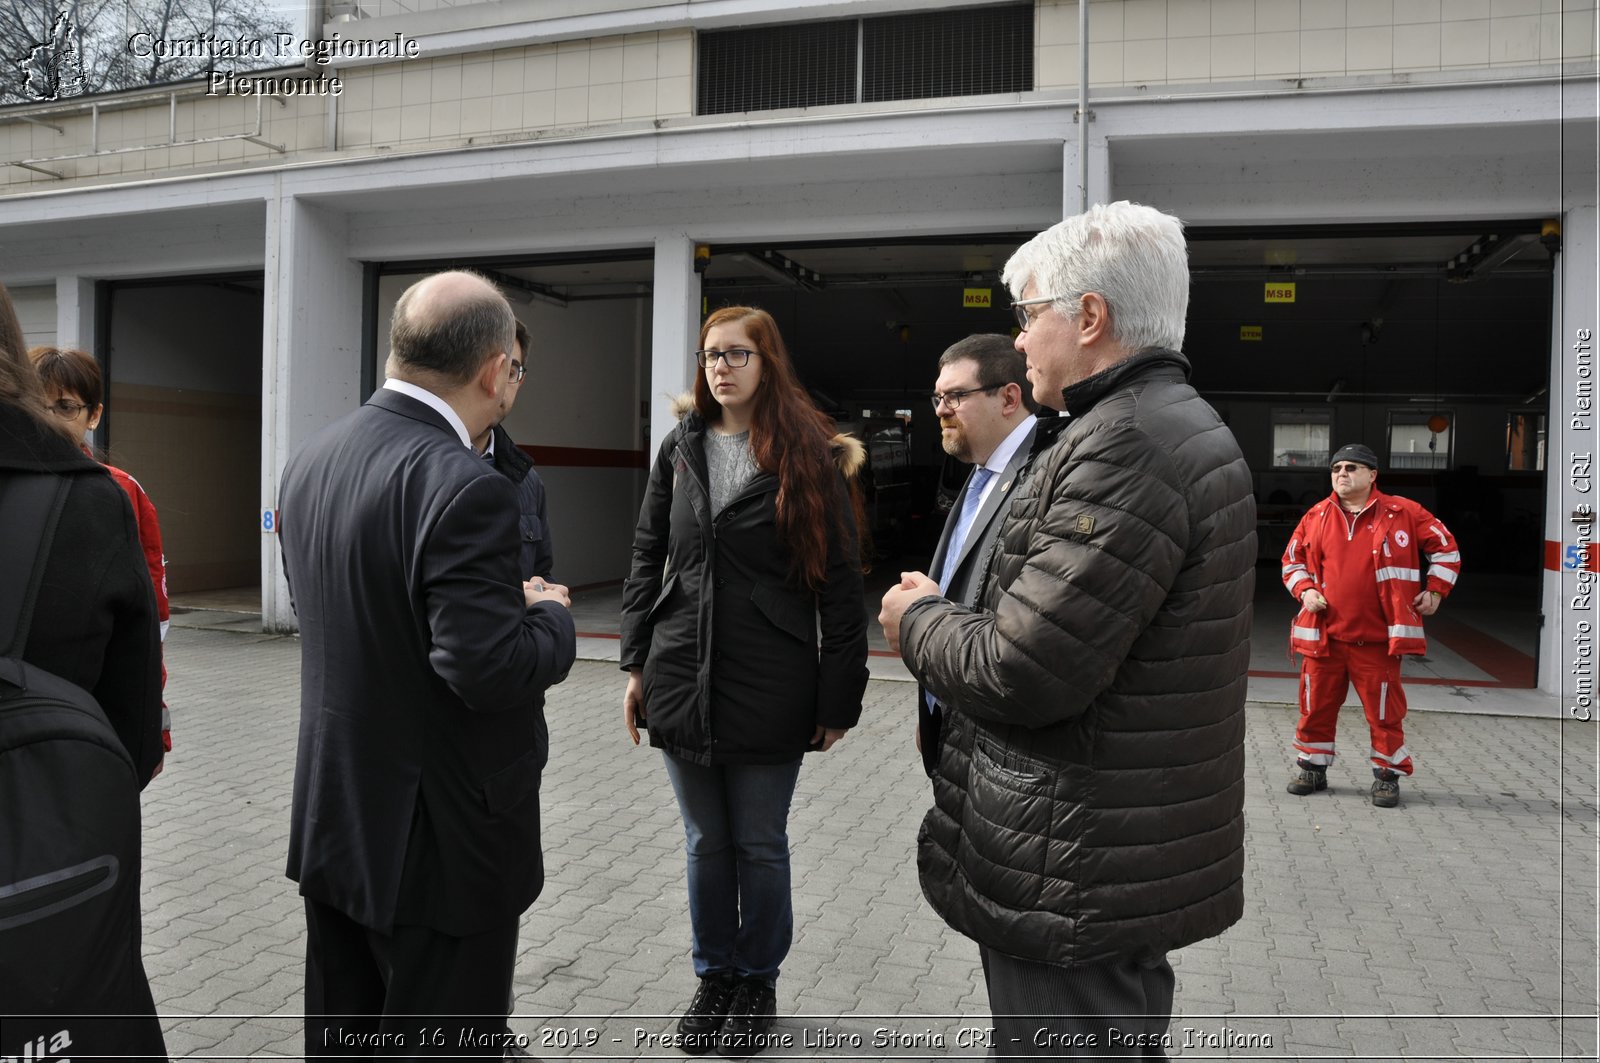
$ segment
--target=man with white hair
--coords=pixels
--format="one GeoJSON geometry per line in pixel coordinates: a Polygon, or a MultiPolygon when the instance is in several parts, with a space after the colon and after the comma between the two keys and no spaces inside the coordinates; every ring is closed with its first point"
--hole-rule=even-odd
{"type": "Polygon", "coordinates": [[[926,574],[909,573],[885,595],[880,619],[909,668],[946,709],[934,801],[919,837],[919,871],[924,894],[949,925],[978,941],[995,1023],[995,1052],[1001,1056],[1165,1058],[1175,983],[1167,952],[1220,933],[1242,915],[1244,715],[1255,557],[1255,513],[1250,472],[1228,427],[1186,382],[1190,364],[1181,352],[1189,281],[1181,222],[1152,208],[1121,202],[1095,207],[1038,235],[1015,253],[1005,268],[1035,399],[1071,417],[1036,458],[1031,479],[1015,489],[975,609],[946,600],[926,574]]]}

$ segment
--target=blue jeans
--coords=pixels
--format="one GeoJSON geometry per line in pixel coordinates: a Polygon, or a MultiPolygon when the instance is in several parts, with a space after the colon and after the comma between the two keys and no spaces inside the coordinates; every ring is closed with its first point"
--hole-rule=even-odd
{"type": "Polygon", "coordinates": [[[780,765],[700,765],[663,753],[685,826],[690,914],[693,934],[693,962],[696,975],[730,973],[774,983],[792,942],[793,922],[787,819],[801,764],[800,758],[780,765]]]}

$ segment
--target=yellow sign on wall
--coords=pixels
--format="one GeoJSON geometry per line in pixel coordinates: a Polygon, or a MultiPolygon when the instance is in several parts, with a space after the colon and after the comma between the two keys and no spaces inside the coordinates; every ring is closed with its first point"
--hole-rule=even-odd
{"type": "Polygon", "coordinates": [[[1261,325],[1241,325],[1239,337],[1240,341],[1261,341],[1263,337],[1263,330],[1261,325]]]}
{"type": "Polygon", "coordinates": [[[1268,303],[1294,303],[1296,299],[1296,282],[1267,282],[1265,286],[1264,301],[1268,303]]]}
{"type": "Polygon", "coordinates": [[[963,307],[968,308],[990,308],[992,304],[992,289],[986,288],[965,288],[963,295],[963,307]]]}

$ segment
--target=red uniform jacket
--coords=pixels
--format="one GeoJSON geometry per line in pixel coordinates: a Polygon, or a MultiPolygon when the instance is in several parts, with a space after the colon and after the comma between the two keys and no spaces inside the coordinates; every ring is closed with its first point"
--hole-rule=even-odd
{"type": "MultiPolygon", "coordinates": [[[[1374,593],[1386,624],[1390,656],[1426,653],[1422,620],[1411,603],[1423,588],[1447,597],[1459,576],[1460,554],[1456,541],[1442,522],[1415,501],[1373,490],[1368,506],[1378,508],[1371,535],[1370,570],[1374,593]],[[1421,568],[1424,557],[1428,563],[1425,578],[1421,568]]],[[[1314,505],[1299,523],[1282,558],[1282,577],[1286,588],[1297,600],[1306,589],[1323,587],[1326,572],[1324,555],[1332,536],[1348,536],[1348,526],[1336,494],[1314,505]]],[[[1324,656],[1329,652],[1321,614],[1302,609],[1291,628],[1291,650],[1310,656],[1324,656]]]]}
{"type": "MultiPolygon", "coordinates": [[[[134,477],[117,467],[105,465],[115,481],[123,488],[131,503],[139,541],[152,580],[161,638],[164,643],[169,626],[170,614],[162,539],[155,508],[147,495],[134,477]]],[[[171,751],[170,715],[163,698],[162,709],[162,740],[166,750],[171,751]]],[[[162,669],[162,685],[164,690],[166,674],[163,658],[162,669]]]]}

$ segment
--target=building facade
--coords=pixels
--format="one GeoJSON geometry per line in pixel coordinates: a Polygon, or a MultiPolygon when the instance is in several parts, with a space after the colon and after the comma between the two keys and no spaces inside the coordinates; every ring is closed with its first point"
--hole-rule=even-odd
{"type": "Polygon", "coordinates": [[[622,577],[648,454],[670,426],[669,397],[689,385],[695,334],[706,307],[736,299],[772,305],[810,382],[847,414],[900,416],[916,441],[938,352],[961,334],[1009,327],[996,272],[1015,243],[1088,203],[1128,198],[1177,213],[1191,230],[1196,274],[1188,344],[1200,388],[1227,417],[1258,474],[1267,545],[1287,513],[1328,489],[1301,457],[1361,437],[1388,457],[1389,484],[1480,523],[1474,559],[1500,557],[1524,607],[1541,616],[1536,683],[1577,712],[1590,695],[1588,656],[1590,389],[1588,342],[1598,323],[1595,0],[1058,0],[981,4],[940,0],[329,0],[303,30],[328,60],[116,93],[0,107],[0,267],[32,339],[94,348],[112,379],[105,442],[161,504],[177,583],[198,587],[260,582],[265,625],[293,626],[272,524],[280,469],[301,439],[358,404],[381,379],[388,308],[415,275],[465,262],[500,279],[535,336],[531,376],[507,427],[532,449],[552,494],[561,579],[578,586],[622,577]]]}

